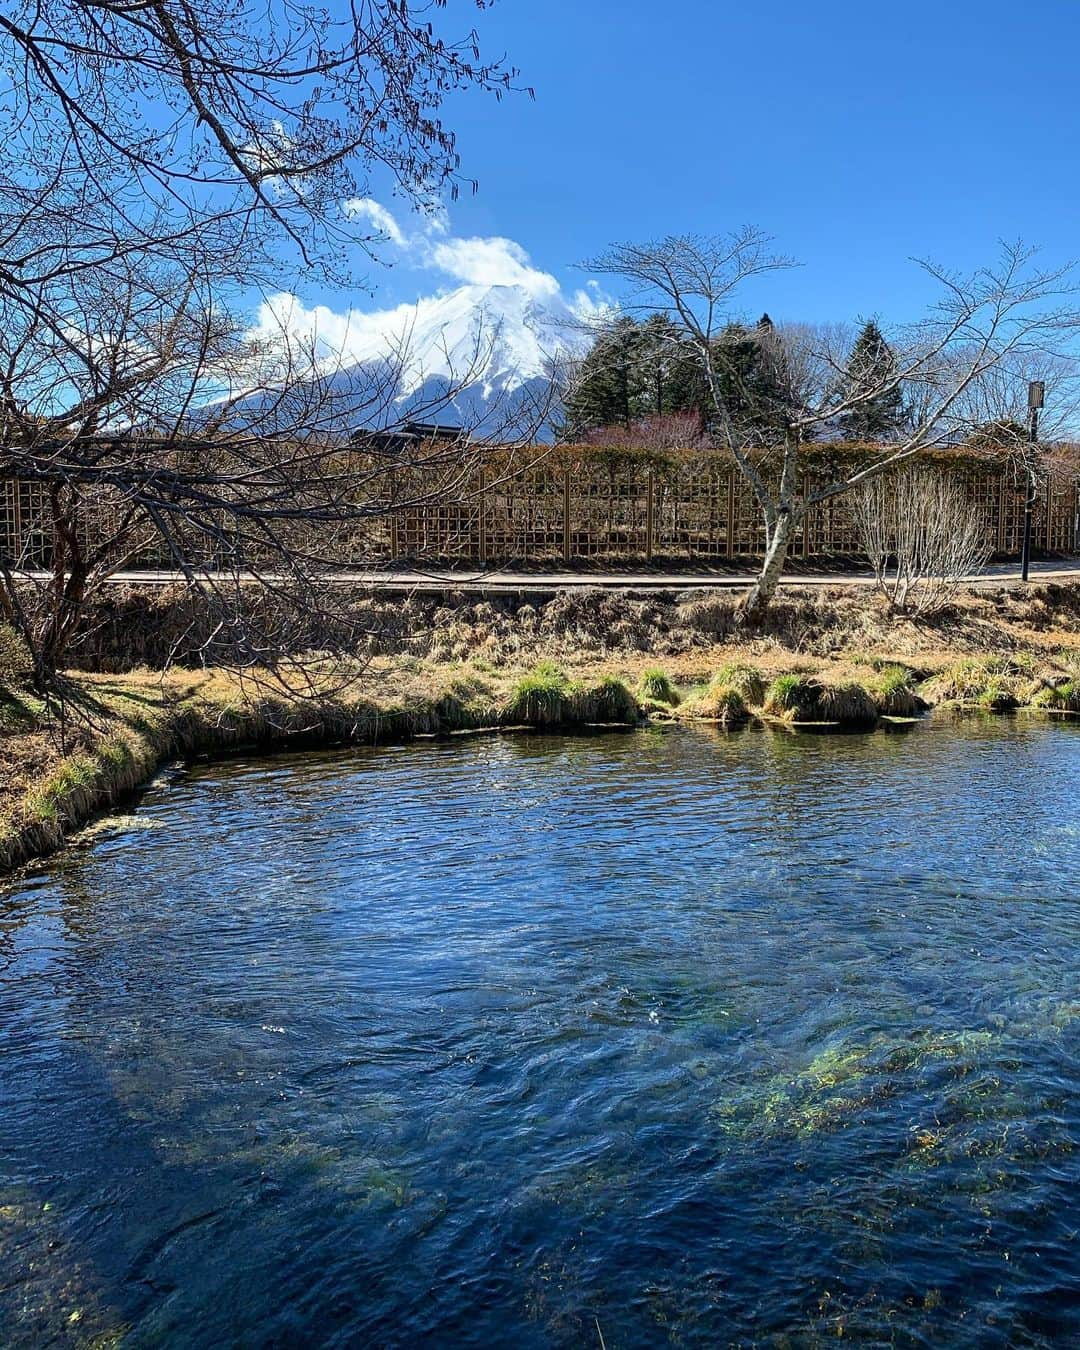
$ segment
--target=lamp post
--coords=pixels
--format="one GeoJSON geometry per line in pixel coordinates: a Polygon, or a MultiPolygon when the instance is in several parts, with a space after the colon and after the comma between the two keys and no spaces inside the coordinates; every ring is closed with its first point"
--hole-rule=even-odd
{"type": "Polygon", "coordinates": [[[1026,491],[1024,509],[1022,555],[1022,581],[1029,581],[1029,572],[1032,536],[1033,509],[1036,497],[1035,459],[1039,410],[1044,406],[1045,386],[1044,381],[1030,381],[1028,387],[1028,449],[1026,457],[1026,491]]]}

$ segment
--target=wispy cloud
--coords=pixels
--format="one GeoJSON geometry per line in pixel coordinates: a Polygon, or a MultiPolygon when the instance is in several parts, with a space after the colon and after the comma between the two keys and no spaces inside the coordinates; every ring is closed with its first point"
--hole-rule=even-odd
{"type": "Polygon", "coordinates": [[[428,253],[428,265],[431,270],[443,273],[463,283],[485,286],[496,285],[520,286],[537,299],[553,298],[560,293],[560,286],[555,277],[532,266],[528,253],[519,243],[503,237],[449,238],[436,244],[428,253]]]}
{"type": "Polygon", "coordinates": [[[460,285],[521,287],[537,303],[550,302],[589,315],[608,302],[595,280],[566,297],[556,276],[535,266],[527,250],[517,241],[501,236],[456,236],[450,233],[450,222],[444,209],[421,217],[412,231],[404,228],[388,207],[372,198],[357,198],[344,204],[349,216],[369,222],[391,253],[396,253],[403,264],[439,279],[460,285]]]}
{"type": "Polygon", "coordinates": [[[400,248],[407,247],[407,240],[396,219],[390,211],[372,198],[354,198],[344,203],[344,211],[349,218],[367,221],[379,235],[400,248]]]}
{"type": "Polygon", "coordinates": [[[266,341],[283,332],[297,339],[324,364],[365,362],[411,347],[419,348],[417,362],[427,368],[448,358],[448,344],[456,345],[458,361],[476,343],[479,322],[493,335],[491,311],[515,314],[516,341],[508,331],[501,350],[511,347],[525,377],[537,373],[542,360],[560,345],[580,346],[582,331],[610,311],[610,302],[595,279],[567,294],[554,275],[535,266],[527,250],[520,243],[502,236],[455,236],[445,211],[419,217],[410,229],[386,206],[372,198],[358,198],[345,203],[346,213],[370,226],[379,237],[387,260],[429,281],[430,290],[412,303],[366,309],[353,306],[309,305],[299,296],[285,292],[268,297],[260,309],[254,332],[266,341]],[[506,295],[501,303],[489,304],[485,291],[493,287],[511,287],[520,293],[520,300],[506,295]],[[459,303],[455,295],[461,287],[472,288],[463,292],[459,303]]]}

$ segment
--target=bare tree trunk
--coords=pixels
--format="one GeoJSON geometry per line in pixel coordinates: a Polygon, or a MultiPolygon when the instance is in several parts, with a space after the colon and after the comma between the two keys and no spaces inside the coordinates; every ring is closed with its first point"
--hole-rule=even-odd
{"type": "Polygon", "coordinates": [[[743,603],[742,612],[745,623],[753,624],[760,621],[774,597],[785,565],[788,552],[797,528],[805,513],[797,499],[799,471],[800,436],[796,427],[789,427],[785,436],[780,482],[774,506],[770,500],[765,509],[767,539],[765,556],[759,576],[743,603]]]}
{"type": "Polygon", "coordinates": [[[799,521],[797,513],[791,507],[781,507],[778,512],[765,555],[760,574],[743,602],[742,613],[744,622],[751,625],[760,622],[774,598],[782,576],[790,546],[794,538],[799,521]]]}

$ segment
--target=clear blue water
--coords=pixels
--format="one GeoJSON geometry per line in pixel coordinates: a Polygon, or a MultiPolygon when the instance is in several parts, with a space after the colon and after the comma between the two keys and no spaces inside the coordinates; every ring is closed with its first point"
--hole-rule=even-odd
{"type": "Polygon", "coordinates": [[[1080,725],[977,720],[860,737],[648,732],[587,738],[485,738],[193,769],[150,791],[126,829],[47,865],[0,896],[0,1339],[5,1345],[504,1346],[810,1345],[838,1339],[885,1345],[1068,1346],[1080,1335],[1080,725]]]}

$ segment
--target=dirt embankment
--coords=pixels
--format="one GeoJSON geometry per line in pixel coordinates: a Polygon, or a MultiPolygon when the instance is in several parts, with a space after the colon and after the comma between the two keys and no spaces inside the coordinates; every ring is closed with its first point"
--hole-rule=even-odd
{"type": "MultiPolygon", "coordinates": [[[[971,588],[935,619],[912,621],[890,614],[882,598],[865,588],[840,586],[780,595],[761,628],[748,635],[739,628],[737,592],[692,590],[643,594],[595,589],[564,591],[541,605],[510,596],[478,600],[464,595],[436,598],[418,593],[404,599],[362,593],[330,623],[313,615],[309,629],[280,634],[296,650],[329,650],[362,656],[404,656],[439,661],[478,659],[505,666],[543,657],[577,661],[644,653],[656,658],[689,657],[732,642],[826,658],[857,652],[939,664],[958,654],[1018,650],[1039,651],[1080,644],[1080,585],[1037,584],[971,588]]],[[[215,665],[227,652],[216,646],[216,625],[199,597],[184,589],[131,588],[110,593],[92,612],[72,659],[81,670],[120,673],[143,667],[215,665]]],[[[274,600],[251,597],[250,605],[263,610],[259,620],[274,635],[274,600]]]]}

